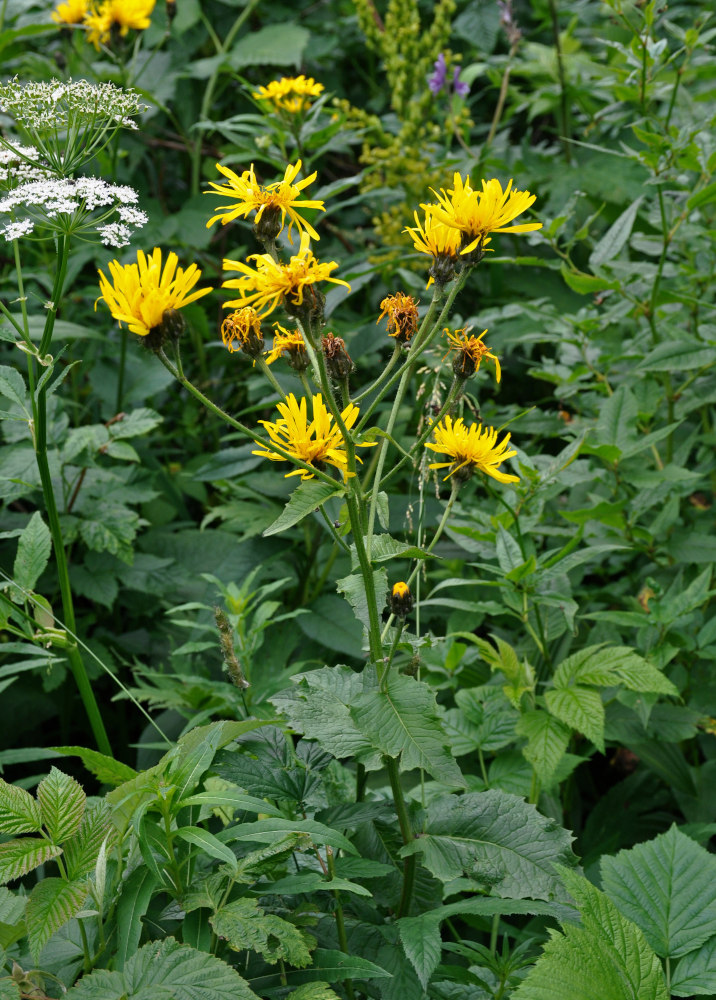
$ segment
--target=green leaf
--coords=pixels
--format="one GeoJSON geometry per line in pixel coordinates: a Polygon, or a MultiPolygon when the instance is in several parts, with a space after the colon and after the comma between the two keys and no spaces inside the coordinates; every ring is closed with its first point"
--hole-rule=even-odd
{"type": "Polygon", "coordinates": [[[72,778],[53,766],[48,776],[37,787],[37,799],[41,809],[43,823],[53,843],[59,843],[75,834],[80,826],[86,805],[86,796],[80,785],[72,778]]]}
{"type": "Polygon", "coordinates": [[[514,741],[516,725],[520,717],[518,712],[508,700],[501,687],[490,685],[484,685],[477,688],[466,688],[458,691],[455,697],[456,702],[467,721],[476,727],[472,734],[475,746],[486,752],[494,752],[503,748],[514,741]]]}
{"type": "Polygon", "coordinates": [[[152,942],[144,946],[128,959],[121,973],[98,970],[83,978],[63,996],[68,1000],[149,1000],[159,1000],[257,1000],[256,996],[239,973],[221,960],[187,945],[182,945],[170,937],[158,942],[152,942]]]}
{"type": "Polygon", "coordinates": [[[704,347],[702,343],[689,343],[682,340],[658,344],[636,367],[636,371],[684,371],[697,369],[703,367],[707,368],[716,364],[713,347],[704,347]]]}
{"type": "Polygon", "coordinates": [[[22,919],[27,902],[27,896],[16,894],[6,887],[0,885],[0,923],[12,925],[16,924],[22,919]]]}
{"type": "Polygon", "coordinates": [[[20,536],[13,571],[14,582],[22,591],[32,591],[38,579],[46,567],[49,560],[51,549],[51,538],[49,530],[43,521],[39,512],[35,512],[20,536]]]}
{"type": "Polygon", "coordinates": [[[79,746],[56,746],[51,749],[55,752],[67,756],[78,756],[87,770],[98,778],[99,783],[117,786],[136,777],[138,772],[127,765],[97,751],[79,746]]]}
{"type": "Polygon", "coordinates": [[[273,883],[269,886],[262,886],[262,892],[268,894],[291,895],[309,893],[316,891],[345,891],[372,898],[372,893],[363,886],[342,878],[327,879],[320,872],[300,872],[302,873],[287,876],[273,883]]]}
{"type": "Polygon", "coordinates": [[[141,866],[134,869],[122,884],[117,909],[117,949],[115,959],[117,969],[121,971],[129,959],[136,953],[143,928],[142,919],[146,913],[153,894],[160,886],[155,875],[149,867],[141,866]]]}
{"type": "Polygon", "coordinates": [[[232,867],[236,865],[236,857],[230,849],[209,832],[199,827],[182,827],[176,830],[175,836],[192,844],[207,854],[232,867]]]}
{"type": "Polygon", "coordinates": [[[621,384],[614,393],[600,404],[600,414],[596,429],[599,444],[611,445],[622,451],[636,439],[636,423],[638,411],[637,402],[633,394],[626,384],[621,384]]]}
{"type": "Polygon", "coordinates": [[[363,633],[350,608],[337,594],[323,594],[309,606],[310,614],[302,615],[297,619],[298,626],[302,632],[315,641],[335,652],[356,658],[360,658],[363,633]]]}
{"type": "Polygon", "coordinates": [[[303,52],[310,38],[310,33],[306,28],[291,22],[284,22],[262,28],[257,31],[250,31],[233,46],[229,58],[229,62],[233,69],[259,65],[272,66],[293,66],[298,68],[302,61],[303,52]]]}
{"type": "Polygon", "coordinates": [[[82,907],[88,894],[88,885],[86,881],[70,882],[60,878],[45,877],[35,886],[28,901],[25,918],[30,949],[35,962],[38,962],[40,953],[50,937],[73,917],[82,907]]]}
{"type": "Polygon", "coordinates": [[[163,417],[154,410],[142,407],[123,415],[122,419],[111,424],[109,428],[109,435],[113,440],[126,439],[145,435],[160,425],[163,421],[163,417]]]}
{"type": "Polygon", "coordinates": [[[318,742],[321,747],[338,759],[353,757],[372,770],[381,766],[379,757],[371,743],[360,731],[351,718],[350,706],[365,689],[370,682],[371,676],[367,670],[360,674],[343,665],[323,668],[292,677],[295,687],[275,695],[271,701],[285,716],[293,729],[318,742]]]}
{"type": "Polygon", "coordinates": [[[300,483],[291,495],[284,509],[279,516],[263,533],[266,536],[275,534],[291,527],[315,510],[332,497],[343,495],[346,491],[337,485],[333,486],[320,480],[307,480],[300,483]]]}
{"type": "Polygon", "coordinates": [[[424,865],[443,883],[465,876],[490,888],[495,895],[515,899],[551,899],[565,896],[553,869],[555,864],[574,866],[576,861],[571,849],[572,837],[568,832],[537,812],[536,808],[517,796],[494,789],[479,793],[469,793],[460,797],[446,796],[433,800],[429,805],[426,831],[402,849],[402,855],[420,853],[424,865]]]}
{"type": "Polygon", "coordinates": [[[649,947],[641,931],[621,915],[611,901],[584,878],[573,872],[564,872],[562,876],[567,889],[579,905],[582,918],[582,927],[563,923],[562,934],[554,933],[544,946],[543,953],[534,967],[512,995],[513,1000],[670,1000],[660,963],[649,947]]]}
{"type": "Polygon", "coordinates": [[[702,947],[698,950],[691,952],[679,961],[672,975],[671,982],[672,995],[679,997],[690,997],[694,995],[706,995],[711,996],[716,993],[716,938],[712,938],[702,947]]]}
{"type": "Polygon", "coordinates": [[[712,182],[691,196],[687,201],[687,207],[689,211],[716,200],[716,182],[712,182]]]}
{"type": "Polygon", "coordinates": [[[226,904],[208,920],[218,936],[226,940],[230,948],[236,951],[248,950],[258,953],[271,965],[283,960],[299,969],[311,964],[311,956],[303,936],[297,927],[276,915],[265,913],[254,899],[242,898],[226,904]]]}
{"type": "Polygon", "coordinates": [[[94,870],[101,846],[107,840],[113,840],[114,829],[111,819],[111,812],[107,803],[102,800],[89,803],[86,808],[79,829],[76,834],[63,843],[64,861],[68,877],[74,880],[94,870]]]}
{"type": "Polygon", "coordinates": [[[26,874],[42,864],[62,854],[62,849],[58,846],[36,838],[20,838],[0,845],[0,883],[11,881],[26,874]]]}
{"type": "Polygon", "coordinates": [[[440,933],[440,922],[428,913],[420,916],[400,919],[397,923],[401,942],[405,953],[416,972],[423,988],[427,989],[428,982],[439,963],[442,950],[442,941],[440,933]]]}
{"type": "Polygon", "coordinates": [[[437,781],[451,787],[464,787],[465,783],[460,770],[450,752],[447,737],[438,717],[434,690],[426,684],[408,676],[394,673],[390,679],[388,689],[385,693],[375,690],[359,695],[350,708],[351,717],[359,730],[380,753],[395,758],[400,756],[403,771],[418,768],[426,771],[437,781]]]}
{"type": "Polygon", "coordinates": [[[545,699],[550,712],[572,729],[584,734],[603,754],[604,750],[604,707],[600,693],[590,688],[577,685],[553,689],[546,692],[545,699]]]}
{"type": "Polygon", "coordinates": [[[323,824],[313,820],[294,820],[269,818],[252,823],[244,823],[239,826],[230,828],[219,835],[219,839],[225,842],[236,840],[271,843],[277,839],[277,835],[283,835],[287,833],[308,833],[315,844],[326,844],[338,850],[344,850],[355,856],[358,852],[352,843],[341,833],[323,824]]]}
{"type": "Polygon", "coordinates": [[[676,958],[698,948],[716,933],[716,858],[672,825],[667,832],[648,842],[620,852],[614,857],[602,857],[601,872],[604,889],[622,913],[641,928],[654,951],[663,958],[676,958]]]}
{"type": "Polygon", "coordinates": [[[0,395],[18,404],[23,411],[27,412],[26,402],[27,398],[27,393],[24,381],[22,376],[16,369],[4,365],[0,365],[0,395]]]}
{"type": "Polygon", "coordinates": [[[329,983],[317,982],[303,984],[288,994],[286,1000],[339,1000],[338,995],[330,988],[329,983]]]}
{"type": "Polygon", "coordinates": [[[25,790],[16,786],[9,784],[0,778],[0,833],[15,834],[35,832],[40,832],[42,825],[42,818],[39,806],[33,797],[25,790]]]}
{"type": "Polygon", "coordinates": [[[387,534],[381,534],[373,537],[371,548],[371,562],[383,562],[394,558],[411,559],[437,558],[417,546],[402,542],[387,534]]]}
{"type": "Polygon", "coordinates": [[[194,728],[180,738],[176,746],[163,758],[163,762],[169,763],[167,777],[176,787],[176,797],[177,801],[192,792],[212,763],[218,751],[240,736],[269,724],[272,720],[260,720],[252,719],[239,722],[221,721],[194,728]]]}
{"type": "Polygon", "coordinates": [[[0,979],[0,1000],[21,1000],[21,995],[19,986],[15,981],[8,978],[0,979]]]}
{"type": "MultiPolygon", "coordinates": [[[[369,607],[364,581],[361,574],[357,573],[336,581],[337,590],[342,593],[353,609],[355,616],[368,632],[370,628],[369,607]]],[[[387,579],[387,570],[383,568],[373,571],[373,585],[376,598],[376,614],[379,621],[380,615],[388,588],[387,579]]],[[[360,651],[355,649],[353,655],[358,656],[360,651]]]]}
{"type": "Polygon", "coordinates": [[[182,808],[196,805],[229,811],[238,810],[278,817],[283,817],[283,812],[271,803],[264,799],[231,789],[216,789],[209,792],[201,792],[181,800],[182,808]]]}
{"type": "MultiPolygon", "coordinates": [[[[630,647],[601,644],[586,647],[561,662],[554,673],[554,685],[559,688],[565,688],[572,682],[579,684],[607,687],[621,684],[627,689],[640,692],[678,696],[678,690],[665,675],[630,647]]],[[[640,623],[645,621],[642,615],[640,623]]]]}
{"type": "Polygon", "coordinates": [[[568,727],[545,711],[536,710],[523,714],[516,728],[517,734],[527,738],[527,745],[522,748],[523,755],[532,766],[540,782],[545,788],[549,787],[559,764],[567,750],[570,734],[568,727]]]}
{"type": "Polygon", "coordinates": [[[570,269],[565,263],[561,263],[560,272],[565,282],[569,288],[579,294],[593,294],[605,290],[616,290],[620,287],[618,281],[605,278],[570,269]]]}
{"type": "Polygon", "coordinates": [[[595,269],[612,260],[618,255],[626,243],[631,233],[643,196],[640,196],[622,213],[607,231],[594,248],[589,259],[590,268],[595,269]]]}
{"type": "Polygon", "coordinates": [[[333,982],[340,982],[347,979],[374,979],[391,978],[391,974],[367,959],[336,950],[317,948],[312,955],[313,963],[310,968],[298,970],[292,970],[288,973],[291,983],[299,982],[303,983],[328,981],[333,982]]]}

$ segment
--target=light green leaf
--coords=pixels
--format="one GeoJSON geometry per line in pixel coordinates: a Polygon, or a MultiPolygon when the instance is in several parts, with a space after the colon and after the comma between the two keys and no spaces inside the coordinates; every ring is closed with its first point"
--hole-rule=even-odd
{"type": "Polygon", "coordinates": [[[581,685],[589,685],[606,687],[620,684],[630,690],[641,692],[677,696],[679,692],[669,679],[660,671],[630,647],[600,644],[586,647],[561,662],[555,671],[554,682],[556,687],[563,688],[574,682],[581,685]]]}
{"type": "Polygon", "coordinates": [[[21,1000],[21,995],[19,985],[13,980],[8,978],[0,979],[0,1000],[21,1000]]]}
{"type": "Polygon", "coordinates": [[[266,887],[262,886],[262,892],[268,894],[291,895],[309,893],[316,891],[345,891],[364,896],[371,897],[372,893],[361,885],[342,878],[326,879],[320,872],[303,872],[301,873],[287,876],[266,887]]]}
{"type": "Polygon", "coordinates": [[[25,919],[30,949],[36,963],[39,959],[40,953],[50,937],[73,917],[81,909],[88,894],[88,884],[86,880],[70,882],[60,878],[44,877],[33,889],[26,910],[25,919]]]}
{"type": "Polygon", "coordinates": [[[43,521],[40,512],[35,512],[20,536],[13,571],[14,582],[22,591],[32,591],[38,579],[46,567],[49,560],[51,549],[51,538],[49,530],[43,521]]]}
{"type": "Polygon", "coordinates": [[[437,558],[417,546],[402,542],[387,534],[381,534],[373,537],[371,548],[371,562],[383,562],[394,558],[411,559],[437,558]]]}
{"type": "Polygon", "coordinates": [[[53,858],[62,854],[62,849],[58,846],[36,838],[19,838],[0,845],[0,883],[11,881],[24,875],[53,858]]]}
{"type": "Polygon", "coordinates": [[[117,949],[115,957],[116,968],[121,971],[129,959],[136,953],[143,928],[142,919],[146,913],[153,894],[160,886],[153,871],[149,867],[141,866],[133,870],[122,884],[116,913],[117,927],[117,949]]]}
{"type": "Polygon", "coordinates": [[[40,805],[43,823],[53,843],[59,843],[75,834],[80,826],[86,805],[86,796],[80,785],[72,778],[53,766],[48,776],[39,783],[37,790],[37,799],[40,805]]]}
{"type": "Polygon", "coordinates": [[[277,839],[277,835],[289,833],[308,833],[316,844],[326,844],[338,850],[344,850],[353,855],[359,854],[353,844],[342,834],[319,822],[312,820],[294,820],[271,818],[251,823],[245,823],[222,832],[218,838],[223,842],[238,840],[271,843],[277,839]]]}
{"type": "Polygon", "coordinates": [[[625,383],[616,388],[614,393],[600,404],[600,416],[595,430],[599,444],[614,446],[622,451],[636,440],[636,424],[638,408],[634,395],[625,383]]]}
{"type": "Polygon", "coordinates": [[[22,919],[27,902],[27,896],[23,895],[19,895],[13,892],[5,886],[0,886],[0,923],[12,925],[17,923],[22,919]]]}
{"type": "Polygon", "coordinates": [[[322,982],[327,980],[331,982],[340,982],[347,979],[374,979],[391,978],[391,974],[372,962],[356,955],[351,955],[337,950],[317,948],[313,953],[313,965],[309,968],[289,972],[291,983],[300,982],[322,982]]]}
{"type": "Polygon", "coordinates": [[[622,913],[641,928],[654,951],[663,958],[676,958],[696,949],[716,934],[716,858],[672,825],[667,832],[646,843],[639,844],[612,857],[602,857],[601,870],[604,889],[622,913]]]}
{"type": "Polygon", "coordinates": [[[113,423],[109,428],[110,437],[115,440],[132,438],[145,435],[156,428],[163,421],[163,417],[154,410],[142,407],[132,411],[113,423]]]}
{"type": "Polygon", "coordinates": [[[107,803],[101,800],[90,803],[86,808],[79,829],[76,834],[63,843],[64,859],[68,877],[73,880],[85,875],[94,870],[101,846],[106,841],[113,842],[114,829],[111,819],[111,812],[107,803]]]}
{"type": "Polygon", "coordinates": [[[0,395],[16,403],[27,413],[26,401],[27,399],[27,393],[24,381],[22,376],[16,369],[4,365],[0,365],[0,395]]]}
{"type": "Polygon", "coordinates": [[[416,972],[423,988],[427,989],[428,982],[439,963],[442,950],[442,941],[440,931],[440,921],[436,919],[429,913],[417,917],[403,918],[397,922],[401,942],[405,953],[416,972]]]}
{"type": "Polygon", "coordinates": [[[550,712],[572,729],[582,733],[603,753],[604,749],[604,707],[600,693],[590,688],[577,685],[572,685],[568,687],[553,689],[546,692],[545,699],[550,712]]]}
{"type": "Polygon", "coordinates": [[[121,973],[98,970],[83,978],[63,996],[68,1000],[152,1000],[152,996],[158,1000],[257,1000],[256,995],[237,971],[218,958],[178,942],[170,937],[158,942],[152,942],[144,946],[128,959],[121,973]]]}
{"type": "Polygon", "coordinates": [[[210,832],[198,827],[182,827],[177,829],[175,835],[193,845],[200,848],[200,850],[224,863],[235,867],[237,859],[233,852],[210,832]]]}
{"type": "Polygon", "coordinates": [[[402,855],[420,853],[424,865],[441,881],[447,882],[464,876],[483,883],[494,895],[514,899],[529,897],[536,899],[565,898],[555,873],[554,864],[575,866],[577,862],[571,848],[572,836],[521,798],[495,789],[479,793],[469,793],[460,797],[446,796],[435,799],[429,804],[426,831],[402,849],[402,855]]]}
{"type": "Polygon", "coordinates": [[[672,975],[671,982],[672,995],[679,997],[690,997],[694,995],[704,995],[711,996],[716,993],[716,936],[698,950],[691,952],[679,961],[672,975]]]}
{"type": "MultiPolygon", "coordinates": [[[[367,631],[370,627],[369,608],[365,585],[361,574],[356,573],[336,581],[337,590],[342,593],[353,609],[355,615],[367,631]]],[[[388,588],[387,579],[387,570],[383,568],[373,571],[373,585],[376,598],[376,614],[380,621],[380,613],[385,601],[388,588]]],[[[358,649],[352,655],[358,655],[358,649]]]]}
{"type": "Polygon", "coordinates": [[[296,926],[273,914],[265,913],[254,899],[242,898],[226,904],[209,919],[215,933],[227,941],[229,947],[236,951],[248,950],[260,954],[267,963],[274,964],[282,960],[300,969],[311,963],[311,956],[303,936],[296,926]]]}
{"type": "Polygon", "coordinates": [[[658,345],[636,366],[636,371],[684,371],[710,367],[716,364],[716,357],[713,347],[706,347],[700,342],[689,343],[680,338],[679,340],[666,342],[658,345]]]}
{"type": "Polygon", "coordinates": [[[660,962],[651,950],[639,928],[623,917],[609,899],[585,879],[573,872],[563,872],[563,882],[581,909],[582,927],[563,923],[562,934],[554,933],[544,946],[543,954],[513,994],[513,1000],[669,1000],[660,962]]]}
{"type": "Polygon", "coordinates": [[[559,764],[567,750],[570,734],[570,728],[545,711],[535,710],[522,715],[516,729],[517,734],[526,737],[528,741],[526,746],[522,748],[523,755],[532,766],[543,787],[549,787],[559,764]]]}
{"type": "Polygon", "coordinates": [[[116,786],[137,776],[137,772],[127,765],[97,751],[79,746],[56,746],[51,749],[55,752],[67,756],[78,756],[87,770],[98,778],[100,783],[116,786]]]}
{"type": "Polygon", "coordinates": [[[230,65],[235,69],[258,65],[273,66],[293,66],[298,68],[301,63],[304,50],[310,38],[310,33],[306,28],[291,22],[286,21],[280,24],[269,25],[258,30],[249,32],[233,46],[229,56],[230,65]]]}
{"type": "Polygon", "coordinates": [[[181,800],[182,807],[195,806],[205,806],[212,809],[220,809],[229,811],[238,810],[279,817],[283,817],[283,812],[268,801],[233,789],[216,789],[209,792],[201,792],[181,800]]]}
{"type": "Polygon", "coordinates": [[[307,480],[300,483],[291,495],[284,509],[279,516],[263,533],[266,536],[275,534],[291,527],[315,510],[332,497],[343,495],[346,491],[337,485],[333,486],[320,480],[307,480]]]}
{"type": "Polygon", "coordinates": [[[465,782],[448,746],[448,739],[438,717],[434,691],[426,684],[406,675],[392,674],[385,694],[375,690],[359,695],[350,708],[351,717],[359,730],[380,753],[395,758],[400,756],[402,770],[424,769],[436,780],[450,787],[464,787],[465,782]]]}
{"type": "Polygon", "coordinates": [[[338,995],[330,988],[329,983],[317,982],[303,984],[288,994],[286,1000],[339,1000],[338,995]]]}
{"type": "Polygon", "coordinates": [[[631,233],[643,196],[640,196],[621,214],[595,246],[589,258],[590,268],[595,269],[612,260],[617,256],[625,245],[631,233]]]}
{"type": "Polygon", "coordinates": [[[10,784],[0,778],[0,832],[7,834],[14,834],[40,832],[42,825],[42,818],[39,806],[35,800],[28,792],[21,788],[10,784]]]}

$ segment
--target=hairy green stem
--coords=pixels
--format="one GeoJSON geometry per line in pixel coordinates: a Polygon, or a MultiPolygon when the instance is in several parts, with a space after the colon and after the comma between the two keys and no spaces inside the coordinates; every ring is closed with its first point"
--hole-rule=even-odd
{"type": "Polygon", "coordinates": [[[558,14],[556,0],[548,0],[552,24],[560,88],[560,122],[561,134],[560,138],[566,162],[571,163],[571,152],[570,147],[571,133],[569,121],[568,96],[565,68],[560,36],[558,14]]]}
{"type": "MultiPolygon", "coordinates": [[[[335,914],[337,934],[339,943],[340,950],[346,955],[350,954],[347,937],[343,910],[340,894],[338,890],[332,890],[336,905],[335,914]]],[[[336,879],[336,871],[332,848],[328,845],[326,848],[326,863],[331,882],[336,879]]],[[[351,979],[344,980],[344,987],[349,1000],[353,1000],[354,994],[351,979]]]]}
{"type": "MultiPolygon", "coordinates": [[[[402,839],[404,845],[411,843],[414,838],[400,779],[399,765],[395,758],[384,756],[383,762],[389,777],[402,839]]],[[[414,853],[404,859],[402,892],[397,912],[397,918],[407,915],[409,911],[413,890],[416,865],[416,857],[414,853]]]]}
{"type": "Polygon", "coordinates": [[[381,693],[386,693],[389,675],[392,663],[405,623],[404,618],[401,618],[395,631],[395,635],[392,643],[385,667],[380,680],[380,689],[381,693]]]}

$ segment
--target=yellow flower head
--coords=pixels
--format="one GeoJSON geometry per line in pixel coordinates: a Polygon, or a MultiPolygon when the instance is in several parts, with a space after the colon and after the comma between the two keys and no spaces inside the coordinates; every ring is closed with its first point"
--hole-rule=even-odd
{"type": "Polygon", "coordinates": [[[311,104],[311,99],[319,96],[324,89],[323,85],[317,82],[312,78],[301,75],[295,78],[284,77],[277,81],[273,81],[252,94],[254,98],[268,101],[275,109],[287,111],[291,114],[298,114],[307,110],[311,104]]]}
{"type": "Polygon", "coordinates": [[[401,344],[408,343],[416,332],[418,328],[419,315],[417,301],[404,293],[400,292],[386,298],[381,302],[381,312],[376,322],[379,323],[384,316],[387,320],[388,335],[395,338],[401,344]]]}
{"type": "Polygon", "coordinates": [[[152,13],[156,0],[104,0],[97,6],[93,6],[91,12],[87,15],[84,23],[88,30],[88,39],[98,50],[101,44],[106,44],[110,39],[112,29],[116,28],[124,38],[130,29],[144,30],[150,26],[152,13]]]}
{"type": "Polygon", "coordinates": [[[232,313],[223,321],[221,329],[223,343],[231,353],[237,350],[242,350],[254,358],[262,352],[264,343],[260,319],[257,312],[251,307],[245,307],[232,313]]]}
{"type": "Polygon", "coordinates": [[[446,224],[434,215],[434,206],[423,206],[425,213],[425,218],[422,225],[417,212],[414,213],[415,227],[407,227],[404,231],[412,236],[415,249],[423,253],[430,254],[433,258],[427,288],[436,280],[441,284],[447,283],[454,275],[455,265],[459,258],[462,238],[459,230],[446,224]]]}
{"type": "Polygon", "coordinates": [[[284,302],[289,309],[314,304],[319,297],[312,285],[320,281],[327,281],[345,286],[350,290],[348,283],[330,276],[331,272],[339,265],[335,262],[319,263],[309,248],[309,234],[303,231],[299,251],[291,257],[288,264],[277,263],[270,254],[253,254],[247,259],[256,261],[255,268],[241,262],[228,259],[223,260],[224,271],[240,271],[240,277],[225,281],[221,287],[239,290],[241,298],[224,303],[228,307],[239,307],[252,304],[263,317],[284,302]],[[309,298],[308,302],[304,304],[304,298],[309,298]]]}
{"type": "Polygon", "coordinates": [[[295,209],[302,208],[325,210],[323,201],[301,199],[300,195],[303,189],[313,182],[317,176],[315,172],[303,180],[293,183],[303,164],[299,159],[296,164],[287,166],[284,178],[265,187],[257,183],[253,167],[239,175],[221,164],[216,164],[217,169],[228,178],[229,183],[222,185],[211,182],[210,186],[215,190],[206,193],[219,195],[237,200],[237,204],[219,206],[218,213],[209,220],[207,228],[219,220],[223,226],[240,217],[247,217],[252,211],[256,211],[255,224],[257,228],[262,218],[269,229],[268,238],[274,238],[283,228],[287,214],[289,218],[288,238],[292,242],[292,228],[295,223],[300,236],[305,229],[313,239],[320,239],[315,230],[295,209]],[[280,214],[280,227],[277,221],[280,214]]]}
{"type": "Polygon", "coordinates": [[[50,14],[53,21],[62,27],[77,25],[81,24],[84,20],[89,8],[89,0],[66,0],[66,2],[60,3],[55,10],[50,14]]]}
{"type": "Polygon", "coordinates": [[[266,363],[270,365],[283,355],[287,355],[292,367],[297,367],[296,362],[298,363],[298,370],[305,370],[310,363],[308,357],[303,337],[299,330],[289,331],[276,322],[274,339],[272,349],[266,354],[266,363]]]}
{"type": "Polygon", "coordinates": [[[210,292],[212,288],[205,288],[194,292],[190,291],[201,277],[201,272],[194,263],[185,269],[178,267],[178,256],[173,252],[168,255],[165,265],[162,270],[162,251],[155,247],[149,257],[140,249],[137,254],[137,263],[122,266],[117,260],[108,263],[111,281],[99,270],[101,297],[109,308],[112,315],[120,324],[125,323],[131,331],[141,336],[147,336],[153,328],[160,326],[166,310],[178,310],[210,292]]]}
{"type": "Polygon", "coordinates": [[[446,328],[445,332],[451,351],[456,351],[457,355],[453,363],[453,370],[457,376],[467,378],[479,370],[481,361],[485,357],[495,362],[496,379],[499,384],[501,377],[501,369],[499,360],[482,340],[487,332],[487,328],[477,337],[470,335],[469,330],[463,329],[457,329],[453,332],[446,328]]]}
{"type": "Polygon", "coordinates": [[[425,210],[431,212],[437,220],[462,233],[462,254],[484,249],[486,238],[491,232],[505,232],[522,233],[542,228],[542,222],[508,225],[532,205],[536,198],[527,191],[512,191],[512,179],[504,192],[498,179],[482,180],[482,190],[472,189],[469,175],[464,182],[457,171],[454,175],[454,187],[446,192],[442,188],[440,193],[433,191],[438,200],[438,205],[421,205],[425,210]]]}
{"type": "Polygon", "coordinates": [[[454,421],[447,415],[434,429],[435,443],[427,443],[426,448],[451,457],[451,461],[430,464],[429,469],[450,468],[445,479],[460,472],[460,478],[468,478],[474,470],[478,469],[500,482],[504,483],[519,482],[519,477],[501,472],[498,465],[517,454],[515,450],[507,450],[510,437],[509,432],[498,445],[496,430],[473,424],[467,427],[460,417],[454,421]]]}
{"type": "MultiPolygon", "coordinates": [[[[346,479],[349,475],[344,443],[339,427],[334,423],[333,416],[326,407],[320,393],[312,397],[313,419],[309,421],[307,413],[307,402],[304,397],[298,402],[293,394],[289,394],[285,402],[278,402],[277,407],[281,416],[275,422],[260,420],[272,441],[293,456],[318,469],[331,465],[338,469],[346,479]]],[[[352,428],[359,414],[359,408],[350,403],[340,414],[347,429],[352,428]]],[[[276,461],[284,461],[284,457],[265,448],[251,453],[276,461]]],[[[299,474],[303,480],[313,478],[313,474],[304,469],[298,468],[286,474],[286,478],[299,474]]],[[[357,443],[362,447],[372,445],[357,443]]]]}

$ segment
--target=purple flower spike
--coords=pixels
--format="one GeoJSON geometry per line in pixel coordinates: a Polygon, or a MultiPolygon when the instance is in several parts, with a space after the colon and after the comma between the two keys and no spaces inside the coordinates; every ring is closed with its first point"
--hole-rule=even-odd
{"type": "Polygon", "coordinates": [[[468,96],[470,89],[468,84],[464,82],[460,82],[459,79],[460,67],[455,66],[453,73],[453,79],[452,83],[454,91],[459,97],[464,98],[468,96]]]}
{"type": "Polygon", "coordinates": [[[444,54],[440,53],[434,64],[434,74],[428,78],[428,86],[433,95],[437,95],[442,90],[446,83],[447,77],[447,68],[444,54]]]}

